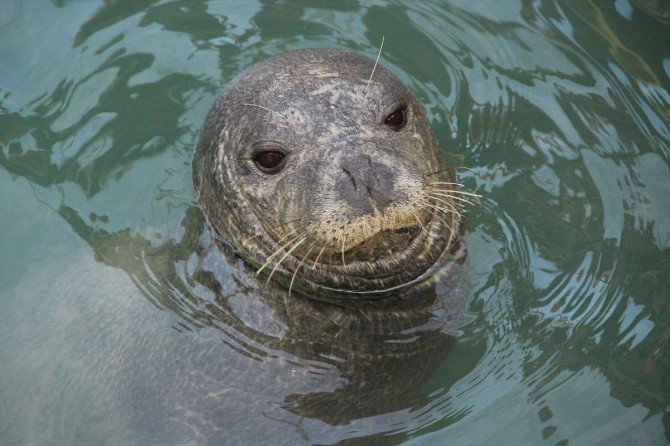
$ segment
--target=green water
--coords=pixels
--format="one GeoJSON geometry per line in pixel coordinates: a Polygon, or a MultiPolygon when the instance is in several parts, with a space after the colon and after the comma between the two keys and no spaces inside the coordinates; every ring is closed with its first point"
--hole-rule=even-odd
{"type": "Polygon", "coordinates": [[[330,2],[322,1],[127,1],[81,2],[63,1],[0,2],[0,444],[396,444],[537,444],[558,445],[667,444],[670,436],[670,8],[663,0],[571,1],[330,2]],[[386,362],[390,353],[377,346],[377,355],[351,360],[300,346],[300,335],[268,305],[245,269],[206,245],[190,179],[191,156],[206,113],[218,90],[243,69],[282,51],[308,47],[338,47],[375,57],[383,35],[386,39],[380,61],[411,86],[426,107],[441,148],[467,189],[483,195],[481,204],[468,208],[467,263],[467,313],[464,322],[424,339],[446,348],[422,361],[386,362]],[[408,372],[426,370],[401,398],[373,400],[401,383],[408,372]]]}

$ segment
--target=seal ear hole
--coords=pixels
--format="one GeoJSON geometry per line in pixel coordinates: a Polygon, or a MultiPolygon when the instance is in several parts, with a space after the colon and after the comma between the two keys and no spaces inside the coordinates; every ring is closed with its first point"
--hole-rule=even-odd
{"type": "Polygon", "coordinates": [[[253,160],[256,166],[264,173],[273,174],[277,173],[283,169],[285,162],[285,155],[281,152],[274,150],[270,150],[264,151],[258,153],[253,156],[253,160]]]}
{"type": "Polygon", "coordinates": [[[401,130],[404,126],[407,120],[407,107],[403,105],[399,107],[389,114],[384,120],[384,124],[386,125],[395,131],[401,130]]]}

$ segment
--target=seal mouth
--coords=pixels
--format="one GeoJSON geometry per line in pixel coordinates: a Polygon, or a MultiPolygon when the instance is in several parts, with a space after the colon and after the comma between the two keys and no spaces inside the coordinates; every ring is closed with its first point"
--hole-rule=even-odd
{"type": "Polygon", "coordinates": [[[457,244],[452,243],[461,229],[460,219],[455,216],[448,220],[434,211],[427,214],[427,221],[417,220],[417,225],[379,231],[356,245],[339,252],[332,250],[318,261],[308,260],[300,253],[292,253],[286,258],[282,269],[277,271],[278,280],[288,286],[289,290],[300,291],[321,300],[333,302],[364,300],[369,301],[382,299],[388,296],[399,296],[399,291],[406,289],[415,284],[422,283],[433,274],[433,270],[440,267],[442,258],[457,244]]]}
{"type": "Polygon", "coordinates": [[[374,263],[383,258],[388,260],[396,257],[406,250],[421,232],[421,228],[417,225],[394,229],[382,230],[346,250],[337,252],[333,251],[329,254],[327,265],[331,267],[341,265],[341,266],[352,265],[359,263],[374,263]]]}
{"type": "Polygon", "coordinates": [[[430,252],[433,247],[443,244],[448,245],[451,233],[443,219],[431,214],[428,221],[420,226],[410,226],[392,230],[383,230],[359,244],[340,254],[337,259],[333,255],[333,262],[329,258],[327,263],[316,264],[314,267],[332,275],[338,275],[368,279],[394,277],[400,277],[405,273],[417,270],[421,268],[427,269],[426,264],[436,260],[435,258],[427,259],[426,254],[430,252]],[[368,257],[352,257],[360,252],[368,257]]]}

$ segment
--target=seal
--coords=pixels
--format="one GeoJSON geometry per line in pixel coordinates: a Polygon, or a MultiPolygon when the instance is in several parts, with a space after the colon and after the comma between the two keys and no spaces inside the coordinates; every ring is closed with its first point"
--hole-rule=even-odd
{"type": "Polygon", "coordinates": [[[424,108],[407,86],[389,70],[362,55],[334,49],[305,49],[284,53],[250,67],[231,81],[214,102],[208,114],[194,155],[193,176],[196,193],[209,223],[224,242],[258,270],[289,288],[316,299],[337,302],[371,301],[402,295],[429,279],[456,248],[462,222],[461,205],[466,201],[454,178],[454,174],[441,157],[424,108]]]}

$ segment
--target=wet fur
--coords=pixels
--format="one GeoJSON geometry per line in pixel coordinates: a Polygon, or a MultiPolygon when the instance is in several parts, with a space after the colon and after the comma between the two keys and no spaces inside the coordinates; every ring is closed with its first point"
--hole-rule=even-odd
{"type": "Polygon", "coordinates": [[[454,184],[453,173],[442,161],[424,109],[406,85],[388,70],[365,57],[344,51],[319,49],[285,53],[253,66],[232,81],[215,101],[207,117],[194,159],[193,172],[196,193],[212,227],[251,263],[288,286],[329,301],[379,299],[424,279],[440,264],[452,246],[460,227],[459,201],[450,196],[436,196],[435,182],[454,184]],[[335,185],[343,181],[341,164],[353,153],[377,163],[393,175],[393,204],[381,212],[374,206],[373,212],[358,213],[336,192],[335,185]],[[385,255],[374,261],[357,259],[356,247],[383,231],[416,228],[416,240],[408,240],[408,250],[385,255]],[[284,170],[276,175],[264,175],[253,166],[252,157],[258,149],[280,149],[288,153],[284,170]],[[384,117],[400,105],[407,106],[407,126],[400,131],[389,130],[383,123],[384,117]]]}

